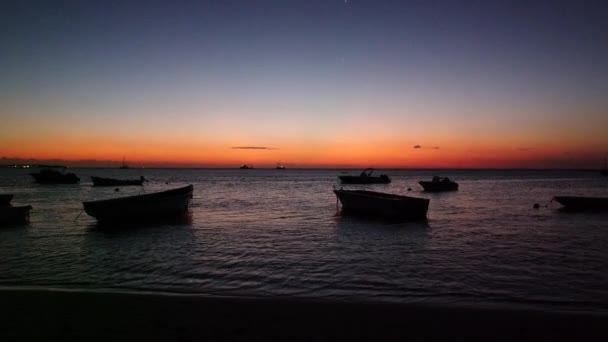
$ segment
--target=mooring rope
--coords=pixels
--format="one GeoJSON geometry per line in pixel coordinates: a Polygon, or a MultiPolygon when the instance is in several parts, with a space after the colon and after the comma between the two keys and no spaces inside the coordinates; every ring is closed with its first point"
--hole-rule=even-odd
{"type": "Polygon", "coordinates": [[[73,221],[74,222],[79,218],[84,211],[85,210],[81,210],[77,216],[73,221]]]}

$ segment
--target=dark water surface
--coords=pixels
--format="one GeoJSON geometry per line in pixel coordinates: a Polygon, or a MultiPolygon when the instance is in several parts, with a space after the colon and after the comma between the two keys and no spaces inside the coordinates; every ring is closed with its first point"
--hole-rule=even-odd
{"type": "Polygon", "coordinates": [[[443,304],[527,306],[563,310],[584,310],[608,312],[608,214],[566,213],[557,210],[559,203],[537,210],[532,208],[532,203],[546,204],[555,194],[608,196],[608,178],[592,172],[572,171],[460,171],[442,172],[460,183],[460,191],[440,194],[423,194],[417,181],[431,178],[433,171],[385,171],[394,179],[392,184],[368,186],[374,190],[431,198],[428,222],[392,223],[339,215],[332,190],[340,170],[195,170],[149,169],[143,170],[73,169],[83,179],[80,185],[45,186],[34,184],[27,170],[0,170],[0,192],[15,193],[14,204],[32,204],[31,225],[0,228],[0,287],[27,287],[182,292],[212,295],[285,296],[401,302],[423,302],[443,304]],[[194,184],[194,198],[188,219],[180,222],[109,231],[97,228],[95,220],[82,212],[82,201],[151,192],[185,185],[194,184]],[[118,194],[111,188],[93,188],[90,175],[121,178],[134,178],[143,175],[153,181],[143,187],[123,187],[118,194]]]}

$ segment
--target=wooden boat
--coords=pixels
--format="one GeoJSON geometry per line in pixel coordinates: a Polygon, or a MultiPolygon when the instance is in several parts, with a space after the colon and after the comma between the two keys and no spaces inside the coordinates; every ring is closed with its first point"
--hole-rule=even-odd
{"type": "Polygon", "coordinates": [[[37,183],[44,184],[75,184],[81,180],[73,173],[65,173],[52,169],[43,169],[36,173],[30,173],[37,183]]]}
{"type": "Polygon", "coordinates": [[[11,201],[13,197],[13,194],[0,194],[0,207],[5,206],[9,206],[11,201]]]}
{"type": "Polygon", "coordinates": [[[428,199],[419,198],[362,190],[341,190],[334,189],[334,192],[341,203],[344,211],[357,214],[375,215],[390,218],[417,219],[425,219],[427,214],[429,203],[428,199]]]}
{"type": "Polygon", "coordinates": [[[112,199],[83,202],[85,212],[89,215],[95,218],[100,222],[117,222],[126,221],[131,222],[140,221],[145,222],[179,215],[187,211],[193,192],[193,186],[190,185],[185,187],[154,193],[112,199]]]}
{"type": "Polygon", "coordinates": [[[94,186],[129,186],[133,185],[137,186],[141,186],[145,180],[143,176],[138,179],[123,180],[108,178],[98,177],[92,176],[91,178],[94,186]]]}
{"type": "Polygon", "coordinates": [[[31,206],[13,206],[7,205],[9,206],[0,206],[0,225],[17,224],[27,224],[29,221],[29,213],[32,208],[31,206]]]}
{"type": "Polygon", "coordinates": [[[571,196],[554,196],[554,200],[563,205],[565,210],[580,211],[608,211],[608,197],[593,197],[571,196]]]}
{"type": "Polygon", "coordinates": [[[443,177],[434,176],[432,181],[420,181],[419,183],[424,189],[424,191],[431,192],[454,191],[458,190],[459,186],[456,182],[452,181],[447,177],[443,177]]]}
{"type": "Polygon", "coordinates": [[[388,176],[383,174],[379,176],[372,176],[374,169],[372,168],[368,168],[363,171],[359,176],[338,176],[342,184],[387,184],[391,182],[391,180],[388,176]]]}

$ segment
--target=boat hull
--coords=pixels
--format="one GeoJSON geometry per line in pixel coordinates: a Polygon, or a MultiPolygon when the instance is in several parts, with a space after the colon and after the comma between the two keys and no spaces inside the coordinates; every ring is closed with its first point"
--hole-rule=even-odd
{"type": "Polygon", "coordinates": [[[428,199],[403,196],[360,190],[334,190],[334,192],[341,203],[345,212],[350,213],[404,219],[426,219],[429,203],[428,199]]]}
{"type": "Polygon", "coordinates": [[[84,209],[87,214],[95,218],[101,223],[110,222],[147,222],[177,216],[187,211],[192,197],[193,190],[193,186],[190,185],[185,187],[161,192],[106,200],[83,202],[84,209]]]}
{"type": "Polygon", "coordinates": [[[563,205],[565,210],[580,211],[608,211],[608,197],[592,197],[570,196],[555,196],[554,200],[563,205]]]}
{"type": "Polygon", "coordinates": [[[91,178],[94,186],[139,186],[143,185],[143,179],[124,180],[120,180],[108,178],[98,177],[92,176],[91,178]]]}
{"type": "Polygon", "coordinates": [[[8,206],[0,207],[0,225],[19,224],[25,224],[29,223],[29,213],[32,207],[28,205],[29,206],[8,206]]]}
{"type": "Polygon", "coordinates": [[[458,183],[454,182],[440,182],[424,181],[420,181],[419,184],[423,187],[424,191],[429,192],[434,192],[453,191],[457,191],[459,187],[458,183]]]}
{"type": "Polygon", "coordinates": [[[390,178],[386,177],[364,176],[366,177],[358,176],[338,176],[342,184],[387,184],[391,182],[390,178]]]}

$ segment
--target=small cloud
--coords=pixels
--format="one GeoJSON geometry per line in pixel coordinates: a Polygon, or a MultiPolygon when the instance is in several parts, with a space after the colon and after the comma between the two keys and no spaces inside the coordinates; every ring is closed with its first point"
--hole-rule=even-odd
{"type": "Polygon", "coordinates": [[[237,147],[232,147],[232,149],[236,149],[251,150],[273,150],[277,149],[272,147],[258,146],[235,146],[237,147]]]}
{"type": "Polygon", "coordinates": [[[416,145],[412,147],[415,149],[433,149],[438,150],[439,148],[438,146],[430,147],[423,147],[420,145],[416,145]]]}

